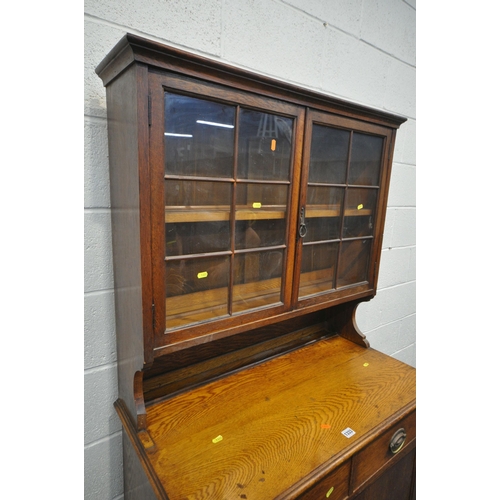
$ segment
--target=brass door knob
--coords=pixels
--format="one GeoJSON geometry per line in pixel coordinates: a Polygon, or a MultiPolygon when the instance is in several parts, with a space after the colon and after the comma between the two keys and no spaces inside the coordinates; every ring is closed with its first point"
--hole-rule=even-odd
{"type": "Polygon", "coordinates": [[[401,428],[395,432],[390,441],[389,448],[392,453],[395,454],[401,450],[405,442],[406,438],[406,432],[404,428],[401,428]]]}

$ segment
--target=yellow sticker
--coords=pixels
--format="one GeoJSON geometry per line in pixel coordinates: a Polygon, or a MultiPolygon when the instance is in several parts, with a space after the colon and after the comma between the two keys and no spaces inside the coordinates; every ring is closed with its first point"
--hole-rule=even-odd
{"type": "Polygon", "coordinates": [[[212,439],[212,441],[214,444],[219,442],[222,441],[223,437],[220,435],[216,437],[217,438],[212,439]]]}
{"type": "Polygon", "coordinates": [[[334,487],[332,486],[328,491],[326,494],[326,498],[329,498],[333,491],[334,491],[334,487]]]}
{"type": "Polygon", "coordinates": [[[358,211],[359,210],[363,209],[363,204],[359,204],[357,207],[358,211]]]}
{"type": "Polygon", "coordinates": [[[271,142],[271,150],[274,151],[276,150],[276,139],[272,139],[271,142]]]}
{"type": "Polygon", "coordinates": [[[254,208],[261,208],[261,206],[262,206],[260,202],[254,202],[252,206],[254,208]]]}
{"type": "Polygon", "coordinates": [[[197,278],[200,279],[208,277],[208,272],[204,271],[206,272],[201,272],[197,274],[197,278]]]}
{"type": "Polygon", "coordinates": [[[365,367],[369,366],[369,364],[370,363],[366,362],[362,365],[365,367]]]}

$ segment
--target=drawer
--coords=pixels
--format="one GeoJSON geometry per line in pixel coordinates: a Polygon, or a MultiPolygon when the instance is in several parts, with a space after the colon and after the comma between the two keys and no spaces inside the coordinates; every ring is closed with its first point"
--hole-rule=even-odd
{"type": "Polygon", "coordinates": [[[335,500],[345,500],[348,496],[349,475],[351,462],[348,461],[330,473],[302,495],[298,500],[318,500],[322,499],[335,500]]]}
{"type": "Polygon", "coordinates": [[[414,412],[409,415],[392,426],[374,441],[353,457],[352,462],[351,493],[358,489],[379,471],[393,462],[398,461],[400,455],[405,454],[405,450],[413,446],[416,436],[416,413],[414,412]],[[402,429],[407,436],[403,439],[401,433],[397,433],[402,429]],[[393,449],[390,448],[392,443],[393,449]]]}

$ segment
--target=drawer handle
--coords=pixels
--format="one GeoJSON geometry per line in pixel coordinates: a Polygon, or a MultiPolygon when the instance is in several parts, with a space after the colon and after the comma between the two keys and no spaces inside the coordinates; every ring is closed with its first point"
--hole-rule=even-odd
{"type": "Polygon", "coordinates": [[[395,432],[391,439],[389,446],[390,451],[394,454],[398,453],[402,448],[405,442],[406,438],[406,432],[404,428],[401,428],[395,432]]]}

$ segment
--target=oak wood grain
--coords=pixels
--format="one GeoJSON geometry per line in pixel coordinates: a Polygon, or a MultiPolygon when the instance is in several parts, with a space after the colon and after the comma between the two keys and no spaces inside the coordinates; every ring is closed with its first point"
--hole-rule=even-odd
{"type": "Polygon", "coordinates": [[[274,498],[297,483],[303,485],[295,490],[297,494],[314,482],[316,469],[321,468],[324,474],[341,459],[345,460],[369,439],[374,439],[398,412],[415,404],[415,375],[413,369],[372,349],[364,349],[340,337],[334,337],[283,355],[155,405],[148,410],[148,431],[156,446],[148,456],[170,499],[233,498],[274,498]],[[340,433],[348,426],[356,432],[349,440],[340,433]]]}

